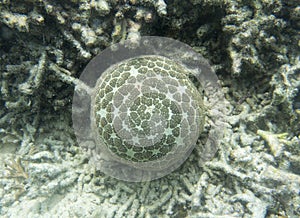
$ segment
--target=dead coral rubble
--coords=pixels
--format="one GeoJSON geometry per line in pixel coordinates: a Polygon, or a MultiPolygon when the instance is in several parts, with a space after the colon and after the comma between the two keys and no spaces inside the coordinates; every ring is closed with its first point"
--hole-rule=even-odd
{"type": "Polygon", "coordinates": [[[0,215],[8,217],[21,217],[24,213],[31,217],[157,217],[299,217],[300,194],[299,125],[299,80],[299,0],[261,0],[249,1],[203,0],[170,1],[158,0],[72,0],[65,1],[42,0],[11,1],[5,0],[0,2],[0,156],[0,170],[15,178],[0,178],[0,215]],[[157,35],[175,38],[187,43],[203,54],[212,64],[218,75],[226,97],[230,101],[232,109],[224,126],[224,137],[217,156],[205,165],[198,164],[201,141],[187,162],[177,171],[162,179],[142,184],[125,183],[109,178],[89,166],[87,156],[77,147],[71,123],[71,107],[74,83],[89,60],[111,44],[129,39],[134,47],[141,35],[157,35]],[[15,160],[6,164],[2,160],[8,153],[15,160]],[[18,165],[17,156],[22,160],[18,165]]]}

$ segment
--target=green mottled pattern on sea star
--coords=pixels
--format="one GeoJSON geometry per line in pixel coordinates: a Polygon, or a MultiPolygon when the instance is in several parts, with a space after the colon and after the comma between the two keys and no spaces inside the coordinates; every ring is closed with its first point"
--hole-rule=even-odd
{"type": "Polygon", "coordinates": [[[115,155],[128,161],[141,162],[153,161],[170,154],[176,158],[176,154],[172,154],[175,148],[186,150],[184,147],[189,146],[191,141],[196,141],[204,124],[202,98],[197,89],[188,77],[188,73],[185,68],[173,61],[164,57],[163,56],[143,56],[123,61],[119,64],[111,68],[102,75],[100,82],[97,83],[94,107],[94,112],[96,127],[101,139],[109,150],[115,155]]]}

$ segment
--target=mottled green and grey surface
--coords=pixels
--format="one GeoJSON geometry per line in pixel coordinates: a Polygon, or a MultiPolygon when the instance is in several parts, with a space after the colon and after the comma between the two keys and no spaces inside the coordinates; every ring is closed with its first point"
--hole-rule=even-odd
{"type": "Polygon", "coordinates": [[[299,135],[300,81],[299,43],[300,15],[299,2],[295,0],[257,0],[253,1],[201,0],[172,1],[154,0],[107,1],[99,0],[41,1],[37,0],[15,1],[3,0],[0,4],[0,152],[1,161],[0,198],[0,214],[4,217],[46,217],[240,217],[299,217],[300,161],[299,135]],[[228,128],[224,129],[224,136],[218,153],[213,160],[201,166],[198,162],[200,150],[196,148],[186,163],[177,171],[161,179],[144,183],[128,183],[114,180],[93,169],[88,163],[88,157],[76,143],[71,122],[71,105],[74,87],[70,78],[77,78],[91,58],[113,43],[128,39],[135,42],[141,35],[155,35],[175,38],[190,45],[210,61],[219,77],[226,97],[231,104],[231,110],[228,115],[228,128]]]}
{"type": "Polygon", "coordinates": [[[124,61],[110,68],[102,74],[97,83],[95,89],[95,95],[92,107],[92,120],[95,122],[94,127],[100,141],[98,144],[102,144],[113,154],[117,161],[125,161],[138,168],[158,170],[167,169],[173,166],[177,159],[182,159],[184,154],[194,147],[203,128],[205,112],[203,102],[203,96],[189,78],[189,72],[177,63],[161,56],[148,55],[124,61]]]}

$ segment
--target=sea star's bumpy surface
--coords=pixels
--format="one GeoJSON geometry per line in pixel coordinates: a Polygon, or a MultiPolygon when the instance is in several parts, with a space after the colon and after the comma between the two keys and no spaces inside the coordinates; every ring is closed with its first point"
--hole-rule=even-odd
{"type": "Polygon", "coordinates": [[[183,155],[194,147],[204,124],[204,114],[203,109],[202,96],[195,86],[189,78],[189,72],[182,66],[171,60],[161,56],[150,55],[133,58],[122,62],[106,70],[97,82],[96,89],[92,106],[92,114],[97,136],[103,146],[116,158],[142,168],[144,163],[151,161],[155,162],[165,161],[164,168],[176,161],[177,155],[183,155]]]}

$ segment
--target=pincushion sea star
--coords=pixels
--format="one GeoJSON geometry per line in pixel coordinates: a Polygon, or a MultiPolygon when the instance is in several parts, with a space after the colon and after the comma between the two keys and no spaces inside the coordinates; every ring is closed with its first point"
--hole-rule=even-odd
{"type": "Polygon", "coordinates": [[[168,168],[195,146],[197,140],[203,128],[204,122],[204,108],[201,95],[197,88],[188,77],[190,73],[179,64],[165,57],[151,55],[153,56],[144,56],[126,60],[111,68],[104,72],[99,79],[96,85],[95,96],[92,97],[92,118],[96,136],[98,140],[98,144],[103,150],[108,151],[118,161],[129,164],[141,169],[146,168],[156,170],[162,170],[168,168]]]}

